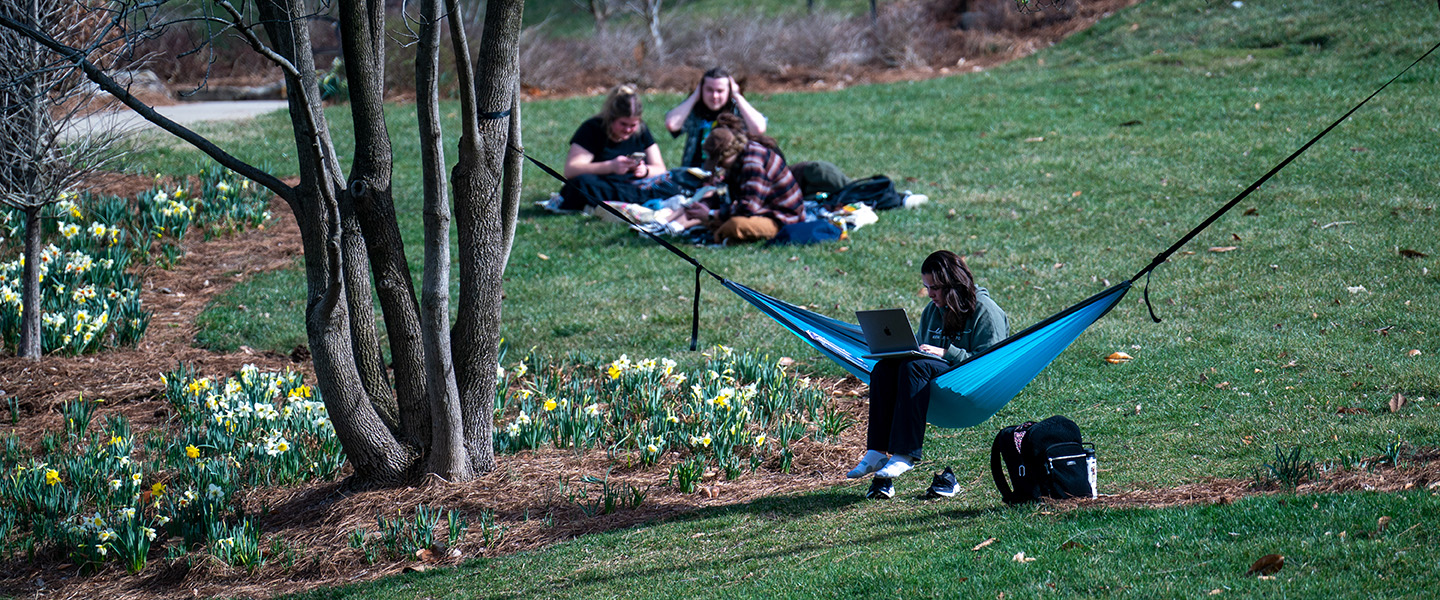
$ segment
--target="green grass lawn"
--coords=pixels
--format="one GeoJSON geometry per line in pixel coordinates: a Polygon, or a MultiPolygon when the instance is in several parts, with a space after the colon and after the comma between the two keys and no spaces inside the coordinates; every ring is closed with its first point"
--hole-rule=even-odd
{"type": "Polygon", "coordinates": [[[867,502],[847,489],[774,499],[708,511],[661,524],[588,536],[544,551],[470,562],[459,569],[395,577],[372,583],[297,595],[295,599],[474,598],[997,598],[1196,598],[1209,596],[1255,598],[1432,598],[1436,593],[1436,500],[1427,493],[1257,497],[1230,505],[1161,510],[1130,509],[1059,512],[1034,507],[998,508],[989,495],[972,491],[964,500],[867,502]],[[1285,556],[1285,566],[1270,580],[1244,575],[1256,558],[1273,553],[1285,556]],[[1370,536],[1382,514],[1392,519],[1384,534],[1370,536]],[[995,540],[979,550],[971,550],[991,537],[995,540]],[[1034,562],[1016,561],[1021,552],[1034,562]]]}
{"type": "MultiPolygon", "coordinates": [[[[1316,458],[1337,463],[1396,444],[1440,446],[1435,414],[1440,402],[1440,256],[1435,149],[1440,123],[1440,60],[1433,56],[1358,113],[1154,273],[1149,294],[1164,323],[1151,324],[1138,289],[986,425],[970,431],[931,430],[930,464],[955,464],[970,489],[962,502],[866,504],[853,487],[710,512],[676,523],[591,537],[542,552],[489,561],[444,574],[402,578],[354,594],[448,597],[564,595],[607,597],[650,595],[951,596],[955,595],[1193,597],[1218,589],[1249,596],[1433,597],[1440,581],[1433,545],[1436,498],[1427,493],[1253,499],[1233,506],[1159,511],[1085,511],[1053,515],[1000,507],[980,476],[994,428],[1059,412],[1073,417],[1100,449],[1106,491],[1250,475],[1277,448],[1301,445],[1316,458]],[[1402,536],[1338,543],[1324,531],[1362,531],[1382,513],[1418,526],[1402,536]],[[1277,581],[1260,582],[1237,575],[1269,551],[1295,557],[1277,581]],[[1395,393],[1428,398],[1391,415],[1384,404],[1395,393]],[[1136,359],[1112,366],[1100,359],[1119,349],[1136,359]],[[982,554],[968,549],[991,535],[1001,540],[982,554]],[[1086,544],[1080,552],[1056,550],[1072,536],[1086,544]],[[1019,550],[1039,559],[1024,565],[1009,560],[1019,550]],[[1366,408],[1369,415],[1337,415],[1340,407],[1366,408]],[[1429,255],[1405,259],[1400,248],[1429,255]]],[[[1435,42],[1434,7],[1417,1],[1248,3],[1154,0],[1114,15],[1052,49],[995,70],[920,82],[752,97],[791,161],[826,159],[857,177],[881,172],[933,200],[920,210],[890,212],[845,243],[798,248],[694,249],[696,257],[719,273],[769,294],[848,320],[856,309],[896,306],[919,312],[918,264],[934,248],[960,251],[1020,329],[1125,278],[1435,42]]],[[[537,169],[527,167],[525,199],[506,286],[505,335],[512,344],[551,355],[686,357],[693,275],[686,264],[619,227],[580,217],[543,215],[528,206],[558,187],[537,169]]],[[[254,277],[216,302],[203,318],[203,344],[285,350],[304,342],[299,268],[254,277]],[[244,316],[271,312],[270,323],[244,316]]],[[[704,290],[701,341],[795,359],[814,375],[841,371],[712,281],[704,290]]],[[[597,97],[533,102],[525,107],[525,146],[542,161],[561,163],[573,127],[599,107],[597,97]]],[[[396,193],[415,271],[420,261],[420,189],[411,106],[392,108],[396,193]]],[[[289,170],[283,120],[220,135],[239,153],[289,170]]],[[[184,170],[194,154],[167,145],[136,156],[143,169],[184,170]]],[[[652,127],[679,96],[647,97],[652,127]]],[[[346,108],[332,110],[343,154],[346,108]]],[[[660,136],[667,160],[678,160],[679,142],[660,136]]]]}

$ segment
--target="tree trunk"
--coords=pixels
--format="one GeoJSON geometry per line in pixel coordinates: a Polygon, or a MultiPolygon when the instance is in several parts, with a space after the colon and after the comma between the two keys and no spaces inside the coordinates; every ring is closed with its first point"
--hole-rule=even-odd
{"type": "Polygon", "coordinates": [[[42,226],[40,216],[42,205],[31,205],[24,210],[25,228],[24,253],[25,261],[22,277],[22,307],[19,357],[38,361],[42,354],[42,333],[41,329],[42,305],[42,289],[40,283],[40,273],[42,246],[41,230],[42,226]]]}
{"type": "Polygon", "coordinates": [[[384,425],[365,390],[355,358],[350,329],[343,246],[340,202],[347,189],[323,111],[303,3],[298,0],[262,0],[258,5],[265,28],[278,53],[296,67],[294,73],[286,73],[287,94],[301,180],[295,189],[293,206],[301,231],[306,260],[307,292],[306,325],[318,386],[349,462],[354,466],[356,479],[363,484],[391,484],[403,481],[414,462],[415,454],[399,444],[384,425]]]}
{"type": "MultiPolygon", "coordinates": [[[[487,5],[482,45],[472,72],[467,61],[456,67],[462,73],[462,104],[475,107],[462,112],[466,115],[458,162],[452,174],[455,200],[461,276],[458,315],[452,337],[457,354],[456,365],[467,448],[475,474],[489,472],[495,465],[493,446],[493,414],[501,312],[502,280],[508,248],[503,248],[509,226],[500,194],[505,154],[518,81],[518,35],[523,3],[519,0],[497,0],[487,5]],[[473,74],[479,74],[471,90],[463,90],[473,74]]],[[[452,14],[452,40],[458,5],[456,0],[446,2],[452,14]]],[[[469,54],[460,50],[464,39],[457,41],[457,61],[469,54]]]]}
{"type": "MultiPolygon", "coordinates": [[[[419,314],[403,242],[396,221],[391,188],[392,154],[384,112],[384,76],[385,2],[344,0],[340,1],[341,27],[356,145],[346,197],[353,206],[361,226],[387,330],[395,379],[395,397],[399,410],[401,435],[407,442],[423,448],[429,445],[430,425],[419,314]]],[[[360,305],[367,305],[363,312],[369,313],[369,290],[355,287],[352,302],[352,326],[367,332],[375,330],[372,314],[361,315],[360,305]]],[[[362,357],[378,354],[378,335],[374,347],[357,348],[362,357]]]]}
{"type": "Polygon", "coordinates": [[[472,476],[470,460],[464,442],[462,418],[449,337],[446,333],[449,326],[449,285],[450,263],[449,229],[451,222],[444,168],[445,163],[438,90],[441,0],[422,0],[420,23],[421,27],[416,60],[416,106],[421,148],[424,196],[425,264],[422,279],[421,326],[432,428],[427,470],[451,481],[466,480],[472,476]]]}

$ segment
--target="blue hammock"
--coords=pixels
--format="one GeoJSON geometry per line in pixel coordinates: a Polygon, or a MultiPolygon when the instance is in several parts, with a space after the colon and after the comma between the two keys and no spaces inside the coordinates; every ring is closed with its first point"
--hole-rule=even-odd
{"type": "MultiPolygon", "coordinates": [[[[1131,287],[1131,281],[1125,281],[1087,299],[1035,325],[1009,337],[984,352],[978,353],[932,380],[928,422],[940,427],[963,428],[980,424],[1000,410],[1092,324],[1117,304],[1131,287]]],[[[875,361],[862,358],[868,351],[859,326],[827,317],[774,298],[732,281],[722,280],[723,285],[753,305],[811,346],[868,384],[875,361]]]]}

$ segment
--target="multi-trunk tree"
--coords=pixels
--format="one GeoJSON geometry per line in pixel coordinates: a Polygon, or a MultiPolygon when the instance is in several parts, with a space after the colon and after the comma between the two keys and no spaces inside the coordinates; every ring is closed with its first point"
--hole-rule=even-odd
{"type": "Polygon", "coordinates": [[[416,295],[396,218],[391,175],[393,162],[384,101],[387,26],[385,0],[340,0],[332,6],[301,0],[195,3],[167,0],[70,0],[75,11],[99,11],[105,25],[86,41],[65,40],[21,11],[0,11],[0,26],[41,45],[146,119],[192,145],[231,170],[271,190],[290,205],[301,231],[307,284],[305,324],[317,382],[359,485],[387,485],[431,473],[452,481],[468,479],[493,469],[492,415],[497,375],[502,275],[509,256],[519,200],[521,157],[517,51],[523,0],[489,0],[484,7],[484,25],[478,51],[471,53],[460,0],[421,0],[416,31],[416,125],[422,144],[425,261],[420,294],[416,295]],[[188,19],[205,21],[215,35],[237,36],[284,72],[299,180],[292,185],[226,151],[223,147],[155,112],[116,83],[97,57],[130,50],[132,43],[166,25],[188,19]],[[321,8],[338,19],[349,90],[356,151],[348,158],[338,155],[322,103],[309,30],[321,8]],[[458,82],[461,126],[455,167],[448,173],[441,133],[438,85],[442,40],[448,37],[458,82]],[[454,328],[449,325],[450,231],[458,238],[459,295],[454,328]],[[379,328],[384,323],[393,372],[383,361],[379,328]],[[379,321],[371,305],[377,298],[381,309],[379,321]]]}

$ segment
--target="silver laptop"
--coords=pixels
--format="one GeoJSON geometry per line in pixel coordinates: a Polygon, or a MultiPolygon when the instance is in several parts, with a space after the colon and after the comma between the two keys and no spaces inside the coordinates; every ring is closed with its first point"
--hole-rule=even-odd
{"type": "Polygon", "coordinates": [[[906,312],[902,308],[890,309],[856,311],[856,316],[870,352],[862,357],[867,359],[876,360],[885,358],[909,356],[934,358],[934,356],[920,351],[906,312]]]}

